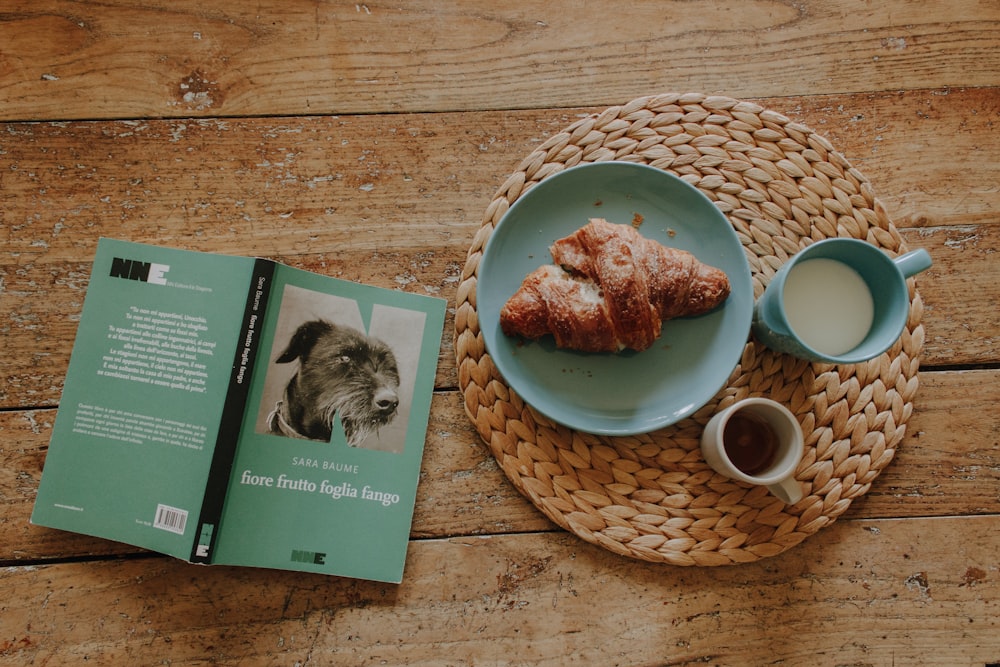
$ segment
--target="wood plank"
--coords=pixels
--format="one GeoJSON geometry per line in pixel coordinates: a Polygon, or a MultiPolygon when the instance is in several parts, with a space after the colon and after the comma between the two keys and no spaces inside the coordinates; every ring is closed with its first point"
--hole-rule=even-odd
{"type": "Polygon", "coordinates": [[[600,665],[787,664],[887,665],[894,664],[985,665],[1000,657],[1000,577],[996,558],[999,517],[839,521],[809,541],[775,559],[725,568],[681,568],[630,561],[559,532],[413,542],[403,584],[396,586],[297,573],[186,565],[172,559],[150,558],[0,569],[0,665],[49,664],[218,664],[223,665],[310,664],[476,665],[481,664],[600,665]]]}
{"type": "Polygon", "coordinates": [[[925,247],[932,256],[934,265],[916,279],[924,305],[925,346],[922,361],[925,368],[943,364],[972,365],[996,363],[1000,333],[997,329],[996,304],[1000,298],[1000,265],[996,255],[1000,238],[1000,227],[993,225],[969,225],[954,227],[921,228],[906,231],[903,236],[910,248],[925,247]]]}
{"type": "Polygon", "coordinates": [[[997,225],[997,199],[1000,195],[1000,139],[995,131],[1000,118],[1000,88],[994,87],[974,89],[943,88],[936,90],[880,93],[868,95],[821,95],[772,102],[782,112],[822,133],[869,179],[898,227],[932,229],[936,227],[977,224],[997,225]]]}
{"type": "Polygon", "coordinates": [[[1000,404],[997,370],[984,371],[921,372],[918,379],[920,384],[912,418],[907,427],[907,434],[892,464],[883,471],[869,493],[851,507],[847,517],[911,517],[1000,513],[1000,413],[986,407],[1000,404]]]}
{"type": "MultiPolygon", "coordinates": [[[[267,256],[328,275],[453,298],[468,247],[497,186],[538,143],[595,107],[572,110],[287,119],[10,124],[0,127],[0,295],[4,302],[0,331],[12,343],[0,349],[0,407],[53,406],[58,400],[97,239],[99,235],[228,253],[267,256]]],[[[1000,207],[1000,135],[990,129],[1000,116],[1000,89],[952,91],[943,103],[938,91],[844,98],[841,109],[829,97],[768,101],[813,127],[828,125],[845,155],[860,160],[911,245],[928,247],[938,264],[918,280],[925,303],[925,365],[995,363],[996,340],[987,333],[998,298],[996,212],[1000,207]],[[975,169],[961,168],[940,155],[982,155],[975,169]],[[916,136],[921,142],[913,152],[888,146],[912,146],[916,136]],[[977,300],[955,299],[971,290],[980,295],[977,300]],[[859,108],[862,119],[850,120],[846,115],[859,108]]],[[[450,319],[443,340],[438,386],[455,385],[450,319]]]]}
{"type": "MultiPolygon", "coordinates": [[[[19,266],[0,266],[0,287],[6,312],[0,315],[0,331],[10,343],[0,350],[0,375],[7,381],[0,389],[0,407],[52,407],[58,402],[72,347],[91,266],[80,262],[44,264],[40,262],[19,266]]],[[[975,226],[927,228],[904,235],[910,247],[927,247],[936,264],[916,280],[924,306],[922,320],[926,332],[922,360],[925,369],[940,365],[988,364],[996,362],[997,338],[991,324],[995,319],[994,304],[1000,301],[1000,265],[994,260],[1000,248],[1000,231],[994,226],[975,226]],[[963,298],[971,293],[976,299],[963,298]]],[[[408,252],[349,251],[283,258],[292,266],[361,282],[437,295],[453,302],[465,248],[454,247],[446,252],[429,248],[408,252]]],[[[439,388],[456,386],[452,313],[448,314],[443,334],[436,383],[439,388]]]]}
{"type": "MultiPolygon", "coordinates": [[[[894,461],[873,484],[868,494],[852,505],[845,516],[852,518],[908,518],[1000,513],[1000,414],[983,413],[981,406],[1000,404],[1000,371],[922,372],[916,408],[894,461]]],[[[411,535],[413,539],[553,530],[555,526],[518,493],[503,474],[465,415],[460,395],[457,391],[438,392],[434,398],[411,535]]],[[[135,552],[133,547],[28,525],[54,417],[54,410],[0,412],[0,563],[31,562],[53,558],[84,557],[135,552]]]]}
{"type": "Polygon", "coordinates": [[[931,87],[995,85],[1000,55],[992,46],[1000,8],[989,0],[955,0],[946,4],[890,0],[860,5],[850,0],[806,0],[792,4],[747,0],[701,3],[634,0],[625,9],[572,1],[497,3],[480,0],[459,3],[418,0],[396,5],[298,0],[216,1],[209,6],[193,0],[132,3],[55,0],[8,0],[0,21],[0,114],[6,120],[372,113],[561,107],[617,103],[652,92],[690,90],[735,95],[791,96],[813,91],[818,80],[826,92],[844,94],[931,87]]]}
{"type": "MultiPolygon", "coordinates": [[[[141,224],[147,232],[139,238],[191,238],[207,245],[232,244],[237,236],[255,242],[245,247],[282,254],[309,253],[347,245],[356,249],[408,243],[412,236],[401,223],[430,225],[435,240],[469,232],[464,225],[478,221],[497,186],[538,143],[582,115],[602,110],[602,106],[563,111],[281,119],[35,124],[5,124],[0,135],[4,205],[10,209],[10,251],[29,256],[65,257],[67,238],[84,229],[113,235],[141,224]],[[353,240],[338,223],[387,223],[389,228],[353,240]],[[275,228],[288,238],[274,239],[275,228]]],[[[833,109],[833,97],[757,100],[822,132],[870,178],[900,228],[993,223],[1000,198],[1000,141],[991,129],[1000,117],[1000,88],[956,92],[924,91],[898,95],[850,96],[833,109]],[[973,156],[976,168],[941,158],[955,154],[973,156]]]]}
{"type": "MultiPolygon", "coordinates": [[[[224,251],[290,256],[344,251],[425,249],[427,243],[464,250],[498,186],[538,144],[582,116],[604,110],[603,105],[565,110],[332,117],[0,124],[0,195],[7,234],[4,247],[20,266],[39,260],[86,260],[98,234],[224,251]],[[358,235],[358,224],[375,227],[358,235]]],[[[995,211],[1000,209],[1000,135],[992,130],[1000,118],[1000,87],[985,89],[755,100],[825,134],[871,181],[899,228],[997,223],[995,211]]]]}

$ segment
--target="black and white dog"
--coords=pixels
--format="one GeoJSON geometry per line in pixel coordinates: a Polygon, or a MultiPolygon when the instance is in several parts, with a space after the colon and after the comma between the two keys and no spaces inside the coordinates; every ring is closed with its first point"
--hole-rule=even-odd
{"type": "Polygon", "coordinates": [[[313,320],[300,325],[276,363],[288,363],[299,360],[299,368],[286,386],[282,400],[268,416],[268,426],[273,434],[329,442],[335,417],[339,415],[349,446],[357,446],[369,435],[388,423],[395,417],[399,403],[398,389],[400,381],[396,359],[392,351],[384,342],[364,334],[353,328],[321,320],[313,320]]]}

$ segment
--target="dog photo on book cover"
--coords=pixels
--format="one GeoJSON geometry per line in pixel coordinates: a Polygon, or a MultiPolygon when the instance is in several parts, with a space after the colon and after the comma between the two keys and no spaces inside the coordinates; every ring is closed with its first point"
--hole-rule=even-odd
{"type": "Polygon", "coordinates": [[[371,314],[365,321],[358,301],[286,285],[282,296],[257,423],[257,432],[288,438],[302,439],[398,453],[403,450],[425,319],[425,313],[379,304],[368,304],[371,314]]]}

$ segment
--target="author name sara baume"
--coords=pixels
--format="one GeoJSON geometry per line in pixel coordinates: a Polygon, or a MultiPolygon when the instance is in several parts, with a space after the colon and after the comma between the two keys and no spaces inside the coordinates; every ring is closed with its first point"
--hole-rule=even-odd
{"type": "Polygon", "coordinates": [[[359,465],[353,464],[330,460],[325,460],[297,457],[293,457],[292,462],[292,466],[302,467],[355,474],[359,473],[359,465]]]}

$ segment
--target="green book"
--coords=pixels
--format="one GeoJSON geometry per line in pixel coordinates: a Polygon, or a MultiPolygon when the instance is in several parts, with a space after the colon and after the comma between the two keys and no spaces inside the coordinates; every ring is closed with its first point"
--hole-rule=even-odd
{"type": "Polygon", "coordinates": [[[262,259],[212,254],[100,239],[32,519],[35,524],[106,538],[203,564],[226,564],[313,572],[397,583],[402,579],[446,306],[443,299],[391,290],[323,276],[262,259]]]}

